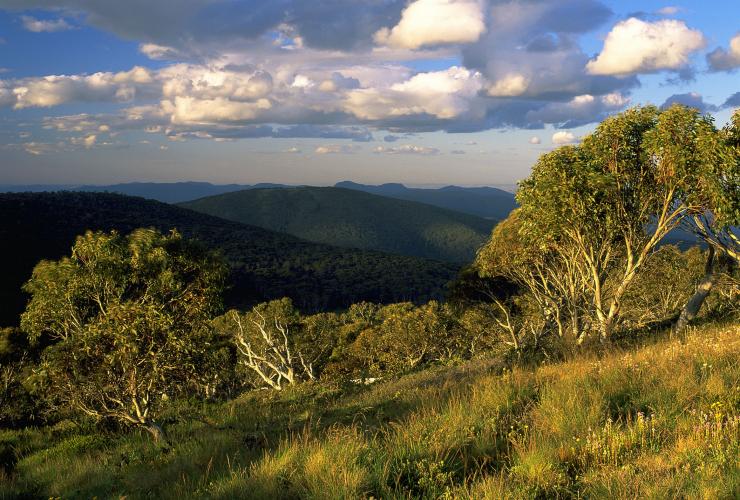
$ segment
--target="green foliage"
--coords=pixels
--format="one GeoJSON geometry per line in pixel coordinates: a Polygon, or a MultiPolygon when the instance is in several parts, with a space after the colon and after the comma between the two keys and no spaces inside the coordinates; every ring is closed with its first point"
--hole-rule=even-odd
{"type": "Polygon", "coordinates": [[[504,370],[492,360],[477,360],[460,367],[439,367],[366,386],[333,389],[311,384],[275,393],[256,391],[234,401],[199,409],[212,425],[192,420],[171,425],[170,431],[180,444],[168,454],[159,453],[137,434],[102,436],[71,425],[0,432],[0,456],[9,455],[6,475],[0,475],[0,496],[55,496],[157,498],[404,498],[408,497],[447,498],[631,498],[635,497],[734,498],[740,486],[740,413],[737,327],[735,323],[698,328],[684,343],[663,337],[644,347],[523,369],[504,370]]]}
{"type": "Polygon", "coordinates": [[[204,361],[213,335],[206,323],[219,308],[225,269],[219,258],[175,232],[163,236],[155,230],[139,229],[125,237],[116,233],[88,233],[78,238],[71,256],[56,262],[46,261],[40,262],[24,289],[33,296],[21,319],[22,327],[34,343],[48,337],[53,343],[43,351],[41,364],[37,376],[46,395],[57,406],[98,418],[112,418],[125,423],[151,427],[161,408],[170,398],[202,392],[210,366],[204,361]]]}
{"type": "Polygon", "coordinates": [[[477,249],[486,239],[496,221],[447,210],[429,205],[379,196],[352,190],[327,187],[296,187],[298,188],[253,189],[204,198],[180,205],[186,208],[230,220],[290,234],[310,241],[344,247],[367,249],[454,262],[466,262],[472,259],[477,249]]]}
{"type": "Polygon", "coordinates": [[[159,202],[106,193],[16,193],[0,194],[0,241],[13,241],[3,248],[6,261],[14,264],[6,267],[0,286],[0,325],[15,325],[29,298],[20,291],[22,284],[30,278],[32,269],[41,259],[58,259],[67,254],[76,237],[88,230],[116,231],[126,234],[140,227],[153,227],[165,233],[175,228],[185,236],[199,240],[209,248],[220,251],[227,261],[230,269],[225,300],[228,307],[247,308],[261,302],[289,296],[302,311],[336,310],[362,300],[385,303],[409,300],[420,302],[443,296],[445,284],[458,272],[456,265],[403,256],[320,245],[255,227],[228,221],[159,202]]]}
{"type": "Polygon", "coordinates": [[[688,217],[699,216],[710,210],[725,213],[727,205],[725,183],[736,166],[728,145],[714,126],[710,117],[702,116],[695,110],[676,105],[663,112],[654,107],[634,108],[605,120],[578,146],[564,147],[542,156],[528,179],[522,182],[517,197],[520,204],[521,231],[529,238],[561,255],[561,260],[574,262],[588,296],[603,339],[608,339],[620,321],[623,296],[662,239],[688,217]]]}
{"type": "Polygon", "coordinates": [[[378,310],[374,318],[359,334],[349,349],[349,358],[361,368],[361,372],[374,376],[379,376],[407,371],[432,362],[446,361],[458,356],[464,356],[467,345],[461,330],[457,328],[456,318],[448,305],[432,301],[427,304],[417,307],[410,303],[391,304],[378,310]]]}
{"type": "Polygon", "coordinates": [[[0,427],[17,427],[34,423],[40,415],[39,402],[32,396],[32,388],[26,382],[37,359],[39,349],[29,345],[27,337],[17,328],[0,328],[0,427]]]}
{"type": "Polygon", "coordinates": [[[704,272],[706,253],[698,247],[693,247],[683,252],[674,245],[664,245],[657,249],[647,261],[643,270],[637,277],[629,290],[625,293],[623,313],[627,326],[637,329],[653,324],[676,318],[694,291],[696,285],[704,272]]]}

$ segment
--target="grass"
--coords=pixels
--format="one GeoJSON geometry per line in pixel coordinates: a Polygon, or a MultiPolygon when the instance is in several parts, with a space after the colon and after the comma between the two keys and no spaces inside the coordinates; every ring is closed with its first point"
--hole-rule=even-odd
{"type": "Polygon", "coordinates": [[[164,454],[139,433],[105,433],[63,422],[52,428],[0,431],[0,464],[5,463],[5,473],[0,473],[0,498],[34,497],[221,498],[669,498],[738,498],[740,492],[740,328],[738,324],[707,325],[692,331],[685,342],[664,338],[636,348],[613,351],[607,355],[585,354],[567,362],[503,370],[495,360],[481,359],[454,368],[436,368],[366,387],[307,385],[278,395],[259,390],[231,402],[198,410],[211,425],[198,421],[173,421],[166,429],[177,447],[164,454]]]}

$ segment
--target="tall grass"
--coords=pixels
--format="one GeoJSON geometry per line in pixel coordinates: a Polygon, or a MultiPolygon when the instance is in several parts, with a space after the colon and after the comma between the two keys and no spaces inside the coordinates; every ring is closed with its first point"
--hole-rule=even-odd
{"type": "Polygon", "coordinates": [[[478,360],[458,368],[437,368],[365,388],[312,385],[278,394],[253,393],[227,404],[201,409],[204,418],[213,424],[189,421],[170,424],[168,431],[178,445],[165,455],[140,435],[100,434],[71,427],[0,433],[0,446],[12,451],[14,464],[0,478],[0,497],[32,496],[157,498],[194,497],[229,498],[665,498],[738,498],[740,492],[740,325],[726,324],[698,328],[684,341],[665,339],[640,348],[602,355],[590,354],[562,363],[504,370],[494,361],[478,360]]]}

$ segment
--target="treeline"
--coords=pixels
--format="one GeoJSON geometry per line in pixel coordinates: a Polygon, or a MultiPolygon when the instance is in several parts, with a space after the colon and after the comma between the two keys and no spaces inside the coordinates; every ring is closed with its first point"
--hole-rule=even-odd
{"type": "Polygon", "coordinates": [[[497,227],[473,264],[451,285],[447,302],[376,304],[361,301],[342,311],[302,314],[290,299],[278,299],[221,313],[227,266],[218,255],[175,231],[165,235],[153,229],[138,229],[127,235],[114,232],[89,232],[79,237],[68,258],[38,263],[24,289],[32,297],[21,317],[20,329],[5,329],[0,343],[2,378],[0,398],[17,402],[0,415],[3,425],[23,425],[71,416],[145,428],[159,444],[169,445],[159,420],[164,411],[183,400],[226,400],[254,387],[281,391],[292,385],[322,381],[359,385],[437,363],[452,363],[482,355],[527,362],[561,358],[590,344],[603,348],[662,326],[682,330],[699,313],[737,318],[740,311],[737,226],[740,221],[740,112],[723,131],[693,110],[677,106],[663,112],[651,107],[633,109],[605,121],[581,145],[564,147],[542,157],[518,193],[519,209],[497,227]],[[708,248],[683,251],[659,244],[669,231],[681,225],[698,233],[708,248]]]}

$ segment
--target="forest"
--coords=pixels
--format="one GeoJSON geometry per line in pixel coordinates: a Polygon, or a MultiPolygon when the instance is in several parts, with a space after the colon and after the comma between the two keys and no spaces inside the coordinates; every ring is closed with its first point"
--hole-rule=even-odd
{"type": "Polygon", "coordinates": [[[578,144],[563,146],[542,155],[516,191],[516,208],[493,229],[464,268],[434,260],[330,247],[172,206],[111,194],[75,193],[2,195],[0,204],[17,226],[8,225],[2,241],[16,241],[0,299],[9,304],[0,335],[0,498],[74,497],[339,498],[597,498],[671,497],[734,498],[740,488],[740,111],[723,129],[696,109],[675,105],[668,108],[635,107],[606,119],[578,144]],[[665,243],[676,229],[692,233],[700,243],[687,249],[665,243]]]}

